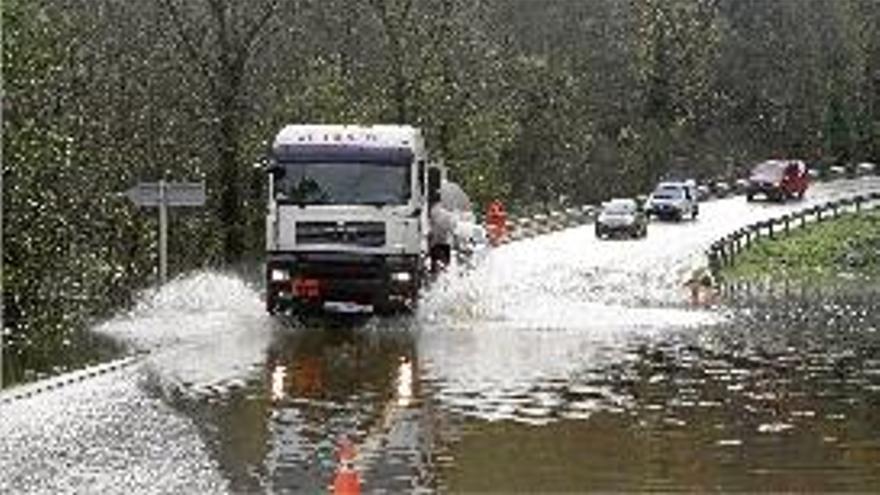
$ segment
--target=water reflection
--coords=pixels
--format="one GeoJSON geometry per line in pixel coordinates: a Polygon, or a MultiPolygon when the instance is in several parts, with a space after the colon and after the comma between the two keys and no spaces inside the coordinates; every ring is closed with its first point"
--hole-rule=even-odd
{"type": "Polygon", "coordinates": [[[393,492],[429,491],[742,490],[868,490],[880,483],[880,412],[880,300],[863,287],[856,291],[814,292],[792,288],[768,294],[727,293],[729,318],[705,318],[705,313],[673,308],[630,308],[584,304],[573,317],[538,326],[531,320],[487,320],[467,311],[455,317],[278,322],[241,334],[249,340],[261,334],[265,342],[225,356],[239,356],[237,370],[258,355],[258,370],[251,374],[210,373],[208,383],[171,366],[180,393],[168,393],[167,382],[160,391],[197,423],[234,492],[322,492],[341,485],[393,492]]]}
{"type": "Polygon", "coordinates": [[[647,333],[634,332],[598,347],[566,377],[520,391],[523,406],[500,422],[472,412],[499,400],[493,394],[473,390],[459,425],[461,438],[443,469],[443,486],[454,491],[712,490],[781,491],[871,491],[880,485],[880,341],[880,300],[873,289],[862,286],[853,291],[798,290],[738,299],[735,319],[718,325],[647,333]],[[528,412],[538,416],[540,428],[524,425],[528,412]]]}
{"type": "Polygon", "coordinates": [[[418,361],[415,351],[415,334],[406,328],[406,322],[373,320],[371,324],[305,329],[281,336],[270,350],[269,361],[284,362],[291,371],[286,390],[288,398],[276,405],[272,415],[272,447],[267,461],[273,474],[272,487],[275,491],[321,488],[301,484],[297,480],[311,478],[325,484],[336,468],[334,455],[339,439],[351,439],[358,453],[355,463],[362,476],[365,489],[377,486],[407,490],[427,484],[430,471],[423,466],[429,457],[430,443],[423,439],[424,415],[418,401],[420,390],[413,378],[418,371],[418,361]]]}
{"type": "Polygon", "coordinates": [[[240,387],[209,398],[178,394],[173,399],[179,408],[200,419],[197,423],[205,425],[205,436],[235,491],[268,491],[278,493],[324,491],[338,482],[342,466],[338,453],[341,445],[350,441],[356,455],[346,461],[347,474],[356,473],[365,491],[378,488],[395,491],[408,491],[430,485],[433,469],[429,469],[431,441],[426,439],[428,423],[418,382],[419,362],[416,352],[416,333],[408,319],[326,320],[278,325],[266,352],[264,374],[240,387]]]}
{"type": "Polygon", "coordinates": [[[273,403],[286,398],[285,387],[285,380],[287,376],[287,371],[285,365],[276,365],[271,375],[271,396],[273,403]]]}
{"type": "Polygon", "coordinates": [[[413,402],[413,363],[406,358],[401,358],[398,366],[397,375],[397,406],[403,408],[409,407],[413,402]]]}

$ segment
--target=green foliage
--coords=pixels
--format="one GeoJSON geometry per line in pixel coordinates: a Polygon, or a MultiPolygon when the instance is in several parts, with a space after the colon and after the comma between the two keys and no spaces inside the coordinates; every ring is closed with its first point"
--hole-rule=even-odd
{"type": "Polygon", "coordinates": [[[727,275],[737,278],[777,278],[782,277],[819,280],[837,277],[843,274],[875,277],[880,275],[880,213],[874,212],[858,215],[847,215],[833,221],[811,225],[784,238],[776,240],[762,240],[739,256],[727,275]]]}

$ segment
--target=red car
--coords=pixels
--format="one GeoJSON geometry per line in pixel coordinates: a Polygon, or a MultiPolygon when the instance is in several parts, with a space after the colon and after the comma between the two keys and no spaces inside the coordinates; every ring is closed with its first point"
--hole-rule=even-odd
{"type": "Polygon", "coordinates": [[[790,198],[803,198],[809,184],[809,176],[806,165],[801,160],[767,160],[754,167],[748,180],[748,185],[746,191],[746,199],[751,202],[757,195],[763,195],[769,200],[784,201],[790,198]]]}

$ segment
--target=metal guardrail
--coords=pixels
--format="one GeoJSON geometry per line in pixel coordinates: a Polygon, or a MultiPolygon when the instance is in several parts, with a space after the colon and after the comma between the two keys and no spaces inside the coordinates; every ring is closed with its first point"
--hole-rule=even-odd
{"type": "Polygon", "coordinates": [[[144,353],[134,355],[121,358],[108,362],[91,366],[52,377],[0,390],[0,406],[31,397],[96,377],[108,374],[140,363],[144,353]]]}
{"type": "Polygon", "coordinates": [[[525,217],[509,218],[506,223],[507,236],[503,239],[502,243],[506,243],[529,238],[586,224],[594,220],[598,208],[591,205],[579,207],[567,208],[563,210],[540,213],[525,217]]]}
{"type": "Polygon", "coordinates": [[[844,212],[859,213],[865,210],[878,208],[875,203],[880,202],[880,192],[872,192],[814,206],[800,211],[764,221],[754,223],[733,232],[713,243],[707,251],[709,269],[716,275],[723,268],[733,265],[738,255],[762,238],[772,239],[789,234],[793,229],[802,228],[811,223],[820,223],[826,220],[838,218],[844,212]]]}

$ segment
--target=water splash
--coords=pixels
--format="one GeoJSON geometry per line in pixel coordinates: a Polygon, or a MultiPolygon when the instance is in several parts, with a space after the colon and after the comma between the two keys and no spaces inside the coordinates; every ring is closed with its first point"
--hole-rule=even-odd
{"type": "Polygon", "coordinates": [[[212,272],[197,272],[175,280],[160,289],[147,292],[131,311],[96,328],[96,332],[115,338],[137,350],[150,352],[149,362],[151,371],[163,389],[171,388],[187,395],[222,394],[260,373],[273,332],[280,324],[266,314],[257,291],[234,276],[212,272]]]}

